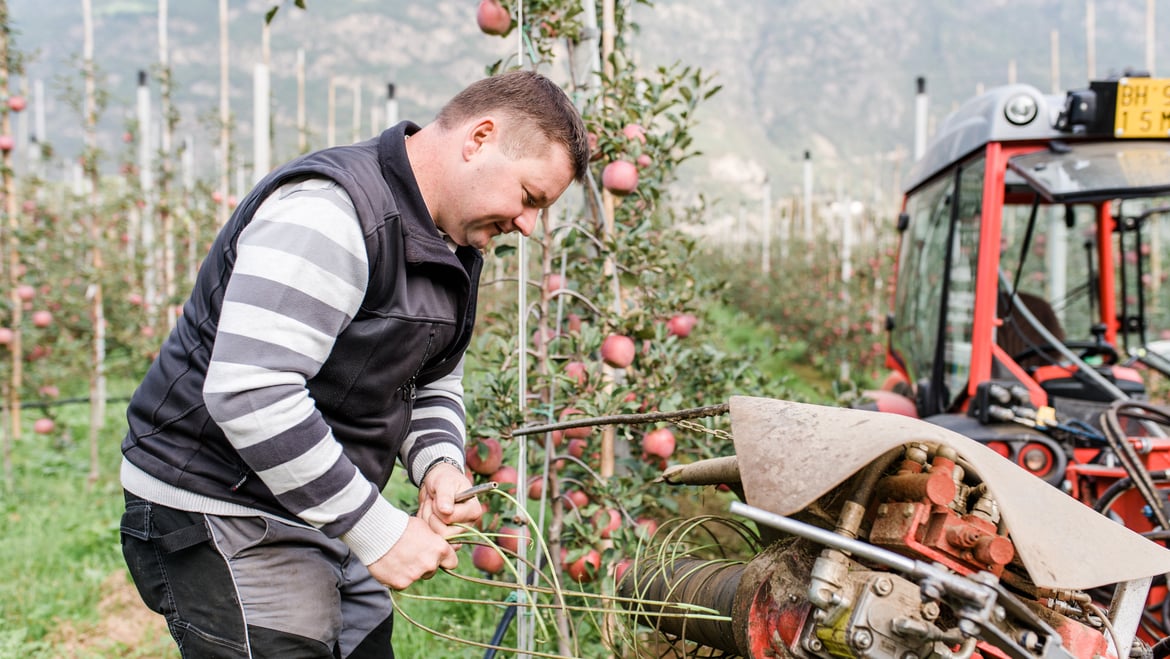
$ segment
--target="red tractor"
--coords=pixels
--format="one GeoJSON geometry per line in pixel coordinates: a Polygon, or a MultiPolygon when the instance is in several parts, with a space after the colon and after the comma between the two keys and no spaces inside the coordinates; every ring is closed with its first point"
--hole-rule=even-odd
{"type": "MultiPolygon", "coordinates": [[[[912,171],[898,225],[900,236],[893,314],[888,315],[888,364],[902,376],[893,392],[911,398],[918,417],[981,442],[1084,503],[1159,542],[1167,542],[1170,486],[1170,411],[1153,403],[1165,404],[1170,363],[1170,80],[1133,74],[1054,96],[1022,84],[994,89],[966,103],[948,118],[912,171]]],[[[1156,585],[1145,625],[1150,637],[1165,636],[1170,624],[1164,588],[1156,585]]],[[[892,392],[875,394],[878,410],[886,407],[892,392]]]]}
{"type": "Polygon", "coordinates": [[[890,317],[889,361],[903,378],[894,391],[873,392],[877,410],[909,409],[906,415],[733,396],[728,406],[736,455],[671,466],[660,480],[683,486],[728,485],[738,498],[729,508],[758,526],[722,536],[705,531],[688,547],[673,530],[617,576],[616,591],[638,625],[659,631],[647,656],[824,659],[1170,659],[1170,598],[1166,597],[1170,447],[1170,409],[1150,403],[1165,392],[1170,303],[1164,271],[1170,264],[1170,81],[1132,75],[1054,97],[1022,84],[994,90],[966,104],[947,120],[914,170],[899,223],[901,238],[894,312],[890,317]]]}

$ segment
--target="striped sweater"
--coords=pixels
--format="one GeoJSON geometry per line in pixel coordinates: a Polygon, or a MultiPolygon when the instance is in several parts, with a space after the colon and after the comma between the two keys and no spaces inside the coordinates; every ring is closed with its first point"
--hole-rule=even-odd
{"type": "MultiPolygon", "coordinates": [[[[333,350],[336,339],[357,313],[366,294],[368,273],[366,248],[353,203],[342,187],[328,179],[308,179],[282,185],[264,201],[238,237],[236,262],[224,294],[215,340],[202,391],[208,413],[247,465],[283,506],[308,525],[330,532],[332,526],[363,562],[368,564],[385,554],[405,530],[408,515],[381,497],[376,486],[354,466],[317,408],[307,386],[333,350]]],[[[416,389],[409,431],[397,455],[416,485],[427,467],[445,456],[463,464],[464,416],[461,362],[451,373],[416,389]]],[[[159,480],[127,461],[123,464],[123,483],[130,491],[164,505],[213,514],[244,515],[261,512],[242,505],[198,494],[159,480]]]]}

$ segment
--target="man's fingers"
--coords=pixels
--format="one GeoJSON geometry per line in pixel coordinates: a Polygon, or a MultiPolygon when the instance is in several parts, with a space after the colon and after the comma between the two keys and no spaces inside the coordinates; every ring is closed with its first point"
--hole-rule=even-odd
{"type": "Polygon", "coordinates": [[[454,570],[458,565],[458,555],[452,547],[449,544],[447,550],[440,561],[440,566],[448,570],[454,570]]]}

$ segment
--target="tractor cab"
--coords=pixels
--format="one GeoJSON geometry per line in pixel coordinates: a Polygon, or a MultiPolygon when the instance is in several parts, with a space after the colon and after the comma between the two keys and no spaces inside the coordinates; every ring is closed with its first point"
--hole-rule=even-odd
{"type": "Polygon", "coordinates": [[[1149,395],[1143,373],[1151,370],[1170,375],[1170,288],[1170,80],[1130,76],[1060,95],[1046,95],[1027,85],[1003,86],[969,102],[946,120],[933,143],[913,171],[898,228],[901,232],[894,311],[890,317],[890,362],[911,384],[920,417],[967,412],[981,384],[992,380],[1025,388],[1030,401],[1093,423],[1102,406],[1120,398],[1146,399],[1149,395]]]}
{"type": "Polygon", "coordinates": [[[1165,402],[1170,367],[1170,101],[1170,80],[1135,76],[1091,83],[1088,88],[1052,96],[1022,84],[996,88],[968,102],[947,118],[912,171],[898,225],[900,237],[893,311],[888,317],[889,343],[887,363],[905,379],[900,391],[912,399],[918,416],[988,443],[1054,484],[1064,483],[1066,466],[1079,459],[1050,433],[1029,431],[1037,413],[1058,419],[1061,424],[1099,430],[1101,414],[1117,400],[1165,402]]]}

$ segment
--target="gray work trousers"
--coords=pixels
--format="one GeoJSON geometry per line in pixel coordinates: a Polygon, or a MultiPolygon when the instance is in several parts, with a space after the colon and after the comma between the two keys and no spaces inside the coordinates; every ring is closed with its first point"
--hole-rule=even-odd
{"type": "Polygon", "coordinates": [[[126,508],[120,528],[124,556],[139,594],[149,608],[163,615],[183,657],[256,658],[260,657],[305,658],[391,659],[392,604],[386,587],[378,583],[343,543],[313,529],[285,523],[273,518],[215,516],[172,509],[126,493],[126,508]]]}

